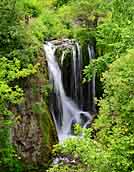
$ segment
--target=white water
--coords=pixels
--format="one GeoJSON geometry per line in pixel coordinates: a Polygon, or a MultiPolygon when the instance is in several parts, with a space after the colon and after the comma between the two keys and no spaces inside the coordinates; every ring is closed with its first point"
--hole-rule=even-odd
{"type": "MultiPolygon", "coordinates": [[[[46,42],[48,43],[44,44],[44,49],[46,56],[48,64],[49,75],[51,83],[54,85],[54,89],[57,99],[58,103],[62,104],[61,105],[61,108],[62,116],[60,117],[61,121],[61,125],[60,122],[56,120],[54,112],[52,112],[54,120],[56,124],[58,136],[60,141],[61,141],[71,135],[72,135],[72,124],[77,123],[81,124],[84,128],[91,120],[91,115],[87,112],[85,112],[79,109],[75,102],[70,98],[66,96],[66,94],[64,88],[63,89],[62,74],[60,68],[57,61],[56,60],[55,53],[56,49],[60,46],[57,46],[51,43],[52,42],[46,42]],[[83,121],[81,117],[82,116],[86,117],[86,119],[89,119],[83,124],[82,125],[83,121]]],[[[77,83],[76,64],[76,48],[72,44],[73,58],[74,73],[75,85],[75,94],[77,97],[77,83]]],[[[61,60],[63,64],[64,57],[64,54],[63,52],[61,60]]],[[[80,50],[78,49],[78,58],[80,58],[80,50]]],[[[78,47],[78,43],[77,46],[78,47]]]]}
{"type": "Polygon", "coordinates": [[[79,80],[77,84],[79,85],[80,100],[80,105],[82,109],[83,103],[82,105],[83,101],[83,90],[80,82],[82,81],[82,75],[81,74],[83,61],[82,63],[82,55],[81,48],[78,42],[76,42],[76,45],[78,53],[78,71],[77,71],[79,76],[79,80]]]}
{"type": "Polygon", "coordinates": [[[78,101],[77,90],[77,74],[76,61],[76,47],[74,46],[72,47],[73,55],[73,67],[74,81],[74,90],[75,94],[74,92],[75,98],[75,100],[78,101]]]}
{"type": "MultiPolygon", "coordinates": [[[[95,114],[96,112],[96,104],[95,100],[96,92],[96,84],[95,80],[96,82],[96,77],[95,72],[93,72],[92,85],[92,94],[93,102],[92,109],[95,114]]],[[[95,54],[93,46],[88,45],[88,50],[90,62],[94,59],[95,55],[95,54]]]]}
{"type": "Polygon", "coordinates": [[[63,65],[63,63],[65,56],[65,51],[63,51],[62,54],[61,61],[61,65],[63,65]]]}

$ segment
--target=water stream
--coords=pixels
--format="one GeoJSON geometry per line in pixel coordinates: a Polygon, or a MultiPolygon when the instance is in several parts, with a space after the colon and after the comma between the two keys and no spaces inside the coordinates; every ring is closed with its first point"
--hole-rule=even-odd
{"type": "MultiPolygon", "coordinates": [[[[95,89],[96,85],[96,77],[95,73],[93,73],[93,77],[91,83],[92,81],[92,99],[93,97],[92,110],[95,114],[96,112],[96,105],[95,101],[96,91],[96,87],[95,89]]],[[[88,51],[90,62],[93,62],[91,61],[95,58],[95,54],[94,47],[90,45],[88,45],[88,51]]]]}
{"type": "MultiPolygon", "coordinates": [[[[46,56],[48,64],[49,78],[52,85],[53,83],[55,97],[57,97],[51,103],[51,104],[55,104],[51,106],[51,112],[53,116],[57,130],[58,136],[60,141],[64,140],[66,138],[72,135],[72,129],[74,124],[79,123],[82,127],[86,127],[88,123],[89,124],[92,119],[92,117],[89,112],[85,111],[82,109],[83,105],[83,89],[80,82],[81,82],[82,76],[82,59],[81,48],[78,42],[73,41],[69,40],[65,40],[64,42],[60,43],[56,43],[52,41],[44,43],[44,49],[46,56]],[[71,81],[73,84],[70,91],[72,91],[73,95],[72,97],[67,96],[64,87],[63,80],[63,76],[61,68],[56,56],[56,49],[64,47],[63,50],[61,57],[61,65],[64,65],[64,59],[66,58],[65,54],[65,50],[69,48],[72,53],[72,62],[71,66],[72,70],[71,81]],[[54,109],[56,105],[57,107],[57,111],[56,113],[54,109]]],[[[92,54],[91,56],[90,53],[93,51],[89,49],[89,57],[92,58],[92,54]]],[[[90,48],[89,46],[88,49],[90,48]]]]}

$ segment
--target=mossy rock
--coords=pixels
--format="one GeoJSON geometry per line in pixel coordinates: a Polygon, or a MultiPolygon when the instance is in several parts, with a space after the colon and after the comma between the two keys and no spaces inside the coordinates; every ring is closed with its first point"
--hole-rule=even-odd
{"type": "Polygon", "coordinates": [[[31,78],[26,78],[19,82],[24,91],[24,102],[16,107],[12,107],[12,111],[13,111],[15,115],[15,125],[13,129],[13,142],[16,148],[19,157],[23,163],[26,170],[26,172],[33,168],[34,169],[42,168],[46,167],[51,159],[51,153],[53,145],[57,143],[58,141],[55,125],[52,117],[50,113],[49,112],[47,102],[48,104],[48,94],[45,93],[49,91],[50,90],[42,91],[48,87],[48,75],[46,62],[43,56],[38,60],[40,64],[40,67],[36,75],[29,77],[31,78]]]}

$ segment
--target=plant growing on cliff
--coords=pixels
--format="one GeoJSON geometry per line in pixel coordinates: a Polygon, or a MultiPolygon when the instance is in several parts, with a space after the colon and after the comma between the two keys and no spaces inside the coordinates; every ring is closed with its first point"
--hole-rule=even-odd
{"type": "Polygon", "coordinates": [[[14,171],[14,169],[20,171],[20,167],[16,158],[15,152],[11,143],[11,128],[13,124],[13,119],[14,117],[12,111],[11,113],[12,106],[15,106],[23,100],[23,91],[18,82],[20,78],[24,78],[29,76],[35,73],[38,65],[34,65],[30,64],[32,61],[30,56],[34,57],[33,56],[33,52],[31,51],[31,47],[29,48],[30,44],[25,35],[25,30],[21,22],[20,15],[17,9],[17,0],[5,0],[0,2],[0,39],[0,94],[0,169],[6,171],[14,171]]]}
{"type": "Polygon", "coordinates": [[[121,172],[132,172],[134,169],[133,159],[134,155],[134,140],[133,136],[134,132],[134,99],[133,101],[134,93],[133,89],[134,85],[134,75],[133,71],[134,67],[134,50],[130,50],[126,55],[121,57],[111,64],[108,71],[104,73],[103,77],[104,85],[104,95],[100,102],[100,110],[99,112],[100,116],[95,121],[93,125],[93,129],[82,129],[78,126],[76,126],[76,132],[80,137],[76,137],[66,140],[63,144],[55,146],[54,153],[59,157],[66,157],[70,158],[69,164],[63,161],[57,165],[52,167],[48,172],[65,171],[71,171],[72,165],[75,170],[82,172],[112,172],[116,171],[121,172]],[[81,168],[77,168],[77,164],[79,164],[81,168]]]}
{"type": "Polygon", "coordinates": [[[106,6],[105,8],[106,8],[108,12],[104,19],[103,18],[103,22],[98,23],[98,25],[96,31],[96,46],[98,59],[94,60],[87,66],[86,67],[84,71],[85,76],[89,81],[92,77],[92,71],[94,70],[100,75],[106,70],[108,69],[108,65],[118,58],[119,58],[122,53],[126,53],[127,49],[130,49],[134,47],[134,31],[133,33],[134,26],[133,21],[134,15],[133,10],[134,12],[133,6],[134,8],[134,1],[129,1],[113,0],[110,2],[110,6],[106,6]]]}

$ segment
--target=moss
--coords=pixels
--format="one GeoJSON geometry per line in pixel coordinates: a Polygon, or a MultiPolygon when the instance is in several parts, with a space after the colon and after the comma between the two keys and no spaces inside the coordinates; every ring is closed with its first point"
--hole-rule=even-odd
{"type": "Polygon", "coordinates": [[[56,135],[56,130],[54,126],[54,122],[53,121],[50,113],[49,113],[47,105],[46,106],[45,102],[38,102],[40,103],[35,103],[37,104],[33,105],[33,112],[37,114],[38,122],[41,128],[43,137],[43,142],[45,145],[49,145],[50,143],[50,147],[51,146],[56,143],[57,138],[56,135]],[[55,138],[53,138],[53,139],[55,143],[51,142],[52,141],[53,131],[55,134],[55,138]]]}
{"type": "Polygon", "coordinates": [[[32,94],[35,95],[36,95],[38,90],[36,86],[37,85],[32,85],[32,94]]]}
{"type": "Polygon", "coordinates": [[[54,121],[53,123],[52,117],[48,110],[48,108],[45,102],[40,102],[33,105],[33,111],[36,115],[39,127],[40,127],[42,138],[41,151],[40,149],[41,154],[41,158],[46,165],[48,164],[48,163],[51,159],[51,154],[53,145],[55,145],[58,141],[55,125],[54,127],[54,121]]]}

